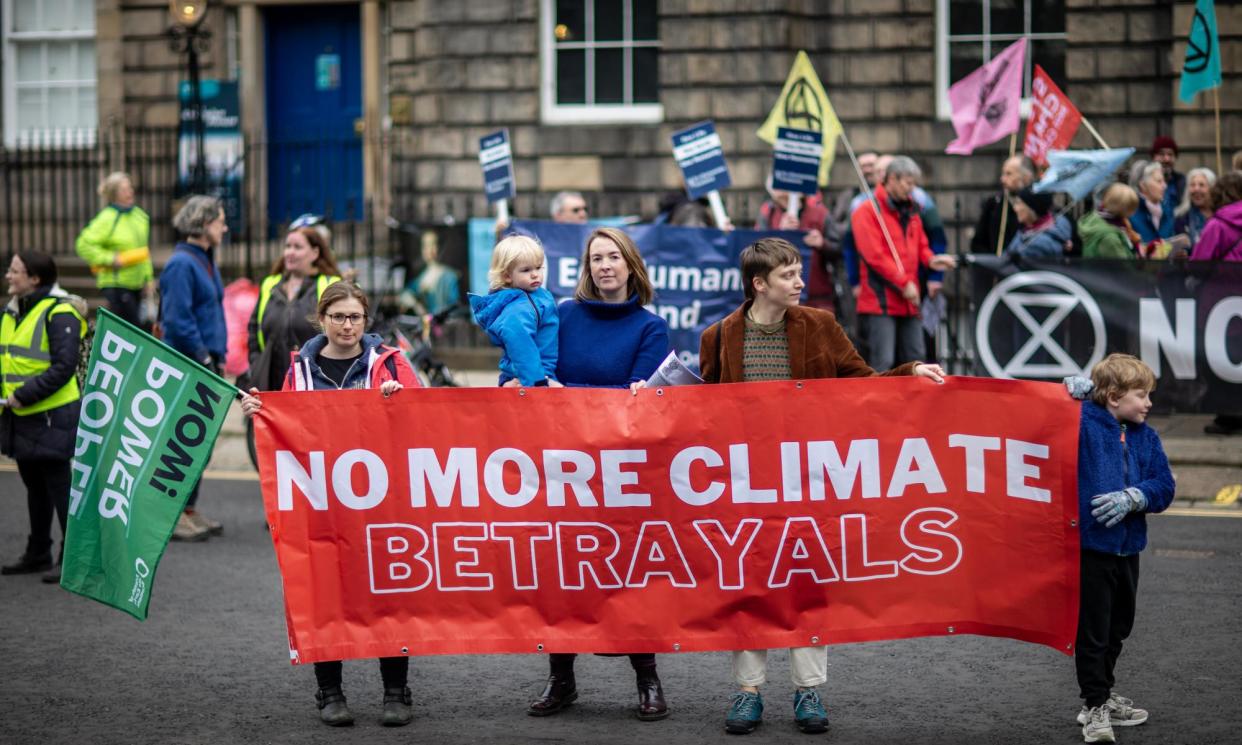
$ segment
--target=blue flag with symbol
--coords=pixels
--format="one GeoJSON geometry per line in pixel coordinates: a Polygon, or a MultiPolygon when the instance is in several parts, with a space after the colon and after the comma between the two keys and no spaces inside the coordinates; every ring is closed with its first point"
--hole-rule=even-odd
{"type": "Polygon", "coordinates": [[[1220,49],[1214,5],[1214,0],[1197,0],[1190,27],[1179,92],[1180,99],[1187,103],[1191,102],[1197,93],[1220,86],[1222,81],[1220,49]]]}
{"type": "Polygon", "coordinates": [[[1133,147],[1127,148],[1089,150],[1052,150],[1047,155],[1049,166],[1043,177],[1033,188],[1036,193],[1055,192],[1066,192],[1076,201],[1086,196],[1099,183],[1111,177],[1120,166],[1136,151],[1133,147]]]}

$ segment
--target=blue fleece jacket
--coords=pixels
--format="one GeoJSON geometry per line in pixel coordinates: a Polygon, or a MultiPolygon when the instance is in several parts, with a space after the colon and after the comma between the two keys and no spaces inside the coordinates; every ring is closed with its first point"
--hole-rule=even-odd
{"type": "Polygon", "coordinates": [[[1130,217],[1131,226],[1140,236],[1143,243],[1148,243],[1154,240],[1172,237],[1175,218],[1174,213],[1176,205],[1170,192],[1166,191],[1166,195],[1162,202],[1162,213],[1159,225],[1155,224],[1153,218],[1146,205],[1144,199],[1140,196],[1138,208],[1134,215],[1130,217]]]}
{"type": "Polygon", "coordinates": [[[558,353],[558,328],[560,323],[555,300],[547,289],[540,287],[532,291],[509,288],[497,289],[486,295],[469,294],[469,301],[477,323],[486,330],[492,343],[502,348],[504,352],[500,361],[500,385],[516,377],[524,386],[534,386],[556,376],[558,353]]]}
{"type": "Polygon", "coordinates": [[[1072,228],[1069,220],[1059,214],[1047,228],[1034,233],[1021,229],[1011,241],[1006,252],[1012,260],[1053,260],[1065,256],[1065,244],[1072,239],[1072,228]]]}
{"type": "Polygon", "coordinates": [[[1146,514],[1164,511],[1174,498],[1174,483],[1169,465],[1158,434],[1147,424],[1120,423],[1104,407],[1089,400],[1082,402],[1080,426],[1078,472],[1079,520],[1081,548],[1115,555],[1135,555],[1146,547],[1146,514]],[[1137,487],[1149,502],[1145,510],[1128,513],[1118,525],[1107,528],[1092,515],[1091,499],[1101,494],[1123,490],[1128,487],[1137,487]]]}
{"type": "Polygon", "coordinates": [[[178,351],[200,362],[206,362],[209,356],[223,362],[227,351],[227,331],[223,309],[223,287],[220,273],[214,262],[212,254],[197,245],[183,242],[177,244],[159,279],[161,301],[160,318],[164,341],[178,351]]]}
{"type": "Polygon", "coordinates": [[[637,296],[621,304],[573,300],[559,304],[560,324],[560,358],[557,370],[557,379],[566,386],[625,388],[632,382],[649,379],[669,352],[668,325],[663,319],[642,307],[637,296]]]}

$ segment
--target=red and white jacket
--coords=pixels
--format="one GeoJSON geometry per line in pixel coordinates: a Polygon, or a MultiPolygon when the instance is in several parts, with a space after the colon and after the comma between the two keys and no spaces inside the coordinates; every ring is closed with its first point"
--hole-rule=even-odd
{"type": "Polygon", "coordinates": [[[912,281],[917,287],[919,266],[929,266],[933,255],[924,231],[917,203],[912,201],[912,210],[907,224],[903,232],[897,211],[890,205],[883,186],[875,188],[874,195],[881,208],[882,218],[896,250],[896,260],[881,230],[872,202],[864,202],[851,216],[851,225],[855,244],[860,260],[860,292],[856,309],[859,314],[899,316],[918,316],[919,303],[908,301],[902,294],[902,287],[912,281]]]}

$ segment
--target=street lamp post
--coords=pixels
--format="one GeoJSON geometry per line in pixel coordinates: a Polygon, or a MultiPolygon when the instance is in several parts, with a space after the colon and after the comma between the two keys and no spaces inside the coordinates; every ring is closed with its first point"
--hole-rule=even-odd
{"type": "Polygon", "coordinates": [[[200,77],[199,55],[207,50],[211,32],[200,27],[208,6],[207,0],[170,0],[170,13],[173,24],[168,32],[172,51],[187,54],[187,69],[190,88],[190,108],[192,115],[195,157],[190,176],[190,191],[200,195],[206,191],[207,184],[204,146],[205,132],[200,77]]]}

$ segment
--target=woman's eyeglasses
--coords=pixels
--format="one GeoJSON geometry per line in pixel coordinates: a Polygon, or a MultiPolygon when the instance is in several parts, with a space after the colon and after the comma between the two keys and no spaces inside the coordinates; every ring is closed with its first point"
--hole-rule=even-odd
{"type": "Polygon", "coordinates": [[[334,326],[343,326],[348,322],[354,326],[360,326],[368,317],[362,314],[352,314],[332,313],[325,316],[334,326]]]}

